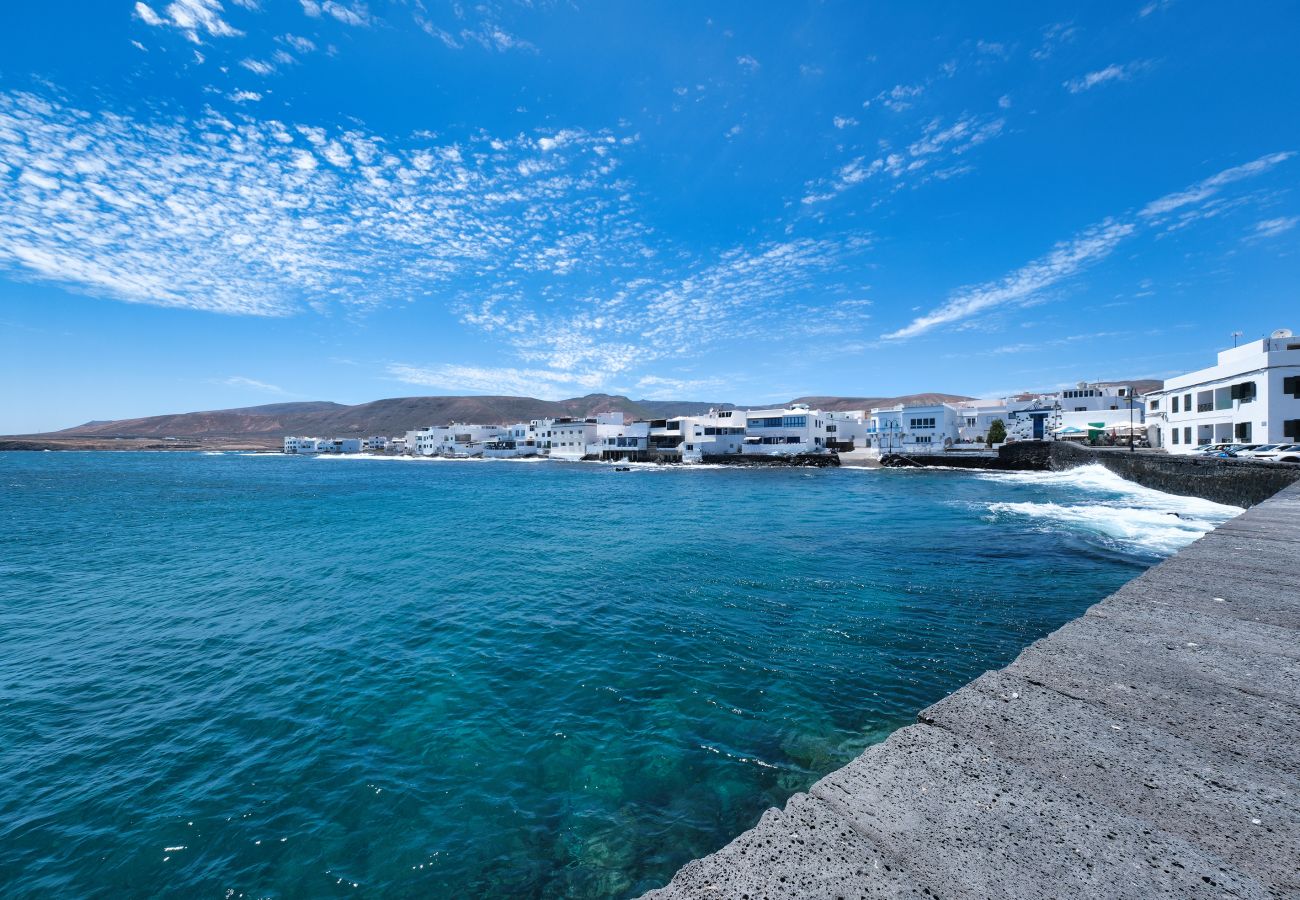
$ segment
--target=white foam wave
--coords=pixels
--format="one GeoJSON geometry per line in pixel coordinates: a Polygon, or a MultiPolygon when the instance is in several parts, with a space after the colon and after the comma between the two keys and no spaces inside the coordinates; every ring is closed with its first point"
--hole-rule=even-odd
{"type": "Polygon", "coordinates": [[[1041,523],[1044,527],[1059,528],[1100,538],[1112,544],[1150,554],[1163,555],[1171,554],[1242,511],[1239,507],[1157,491],[1126,480],[1097,464],[1059,472],[1029,472],[981,473],[978,477],[1010,485],[1021,484],[1084,494],[1079,503],[1067,499],[1029,502],[1006,501],[990,503],[987,508],[994,516],[1007,515],[1041,523]]]}

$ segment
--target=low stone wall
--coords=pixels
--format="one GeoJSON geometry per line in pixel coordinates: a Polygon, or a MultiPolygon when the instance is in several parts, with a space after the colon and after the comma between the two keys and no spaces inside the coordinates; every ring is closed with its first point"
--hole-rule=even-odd
{"type": "Polygon", "coordinates": [[[706,456],[704,463],[737,466],[761,467],[765,466],[788,467],[834,467],[840,464],[839,457],[833,453],[821,454],[766,455],[758,454],[722,454],[706,456]]]}

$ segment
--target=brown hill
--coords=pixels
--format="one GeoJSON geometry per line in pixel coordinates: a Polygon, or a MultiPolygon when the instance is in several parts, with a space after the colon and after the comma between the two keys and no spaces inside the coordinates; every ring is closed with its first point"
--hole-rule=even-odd
{"type": "Polygon", "coordinates": [[[830,411],[859,410],[868,410],[872,408],[892,406],[900,403],[909,404],[919,403],[930,404],[944,402],[952,402],[973,399],[967,396],[941,393],[922,393],[892,397],[856,397],[810,396],[797,398],[791,402],[806,403],[811,407],[830,411]]]}
{"type": "Polygon", "coordinates": [[[53,433],[62,438],[218,438],[277,437],[287,434],[342,436],[395,435],[410,429],[459,422],[506,424],[535,418],[568,416],[581,417],[619,410],[640,419],[699,413],[719,404],[695,401],[633,401],[623,396],[596,394],[560,401],[510,396],[444,396],[392,398],[351,406],[321,401],[271,404],[264,406],[177,414],[108,421],[94,421],[53,433]]]}
{"type": "MultiPolygon", "coordinates": [[[[711,408],[762,408],[776,404],[741,405],[698,401],[632,400],[622,395],[594,394],[558,401],[512,396],[434,396],[390,398],[351,406],[324,401],[278,403],[259,406],[108,421],[94,421],[37,438],[59,441],[99,442],[117,440],[241,441],[262,446],[277,446],[281,437],[290,434],[329,436],[399,435],[411,429],[452,423],[507,424],[536,418],[565,416],[582,417],[618,410],[641,420],[700,414],[711,408]]],[[[970,399],[961,395],[938,393],[923,393],[892,397],[803,396],[792,401],[827,410],[857,410],[903,403],[936,403],[970,399]]],[[[1130,382],[1138,392],[1159,388],[1159,381],[1137,380],[1130,382]]]]}

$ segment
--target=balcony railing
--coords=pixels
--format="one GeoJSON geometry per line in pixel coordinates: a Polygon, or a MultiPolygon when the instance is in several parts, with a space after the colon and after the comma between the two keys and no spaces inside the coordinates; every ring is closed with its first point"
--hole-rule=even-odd
{"type": "Polygon", "coordinates": [[[1208,402],[1206,403],[1198,403],[1197,408],[1197,412],[1209,412],[1214,410],[1214,402],[1208,402]]]}

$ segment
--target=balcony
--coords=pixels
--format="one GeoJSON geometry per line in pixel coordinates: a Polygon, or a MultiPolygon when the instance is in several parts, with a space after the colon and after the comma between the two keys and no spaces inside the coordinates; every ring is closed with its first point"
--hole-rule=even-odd
{"type": "Polygon", "coordinates": [[[1197,413],[1210,412],[1214,410],[1214,403],[1212,402],[1197,403],[1197,413]]]}

